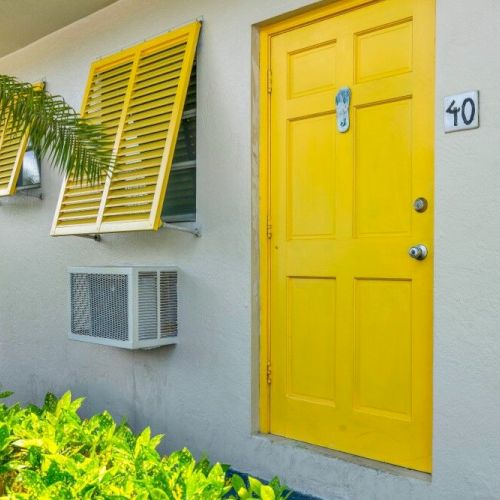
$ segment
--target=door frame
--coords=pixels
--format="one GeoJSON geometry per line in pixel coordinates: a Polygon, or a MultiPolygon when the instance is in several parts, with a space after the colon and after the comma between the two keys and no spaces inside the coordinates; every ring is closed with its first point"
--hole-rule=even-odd
{"type": "Polygon", "coordinates": [[[272,82],[269,78],[271,41],[272,37],[295,28],[354,9],[381,2],[383,0],[331,0],[326,3],[312,5],[280,16],[260,26],[258,36],[258,54],[259,58],[258,81],[258,121],[258,165],[259,215],[258,219],[259,265],[259,307],[260,329],[259,378],[259,432],[266,434],[270,434],[270,389],[267,377],[273,377],[270,371],[270,343],[271,339],[270,324],[270,271],[271,267],[269,247],[271,242],[267,235],[272,229],[272,221],[270,217],[270,109],[271,105],[268,87],[272,82]]]}

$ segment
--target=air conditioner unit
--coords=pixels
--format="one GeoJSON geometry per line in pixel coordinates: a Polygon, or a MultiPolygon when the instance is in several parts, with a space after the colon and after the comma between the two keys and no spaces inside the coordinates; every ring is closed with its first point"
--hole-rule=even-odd
{"type": "Polygon", "coordinates": [[[177,342],[178,325],[177,320],[177,293],[178,271],[176,267],[153,267],[132,266],[128,267],[69,267],[70,323],[69,339],[77,340],[131,349],[149,349],[177,342]]]}

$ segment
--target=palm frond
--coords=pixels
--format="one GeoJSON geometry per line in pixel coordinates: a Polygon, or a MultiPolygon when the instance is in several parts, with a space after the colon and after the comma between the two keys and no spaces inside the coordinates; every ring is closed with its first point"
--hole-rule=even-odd
{"type": "Polygon", "coordinates": [[[50,94],[42,88],[36,88],[32,84],[21,82],[15,78],[7,75],[0,75],[0,125],[8,123],[15,134],[29,133],[30,141],[34,150],[42,157],[46,157],[53,165],[72,178],[78,181],[84,180],[94,183],[108,173],[112,165],[112,143],[101,125],[81,116],[60,96],[50,94]]]}

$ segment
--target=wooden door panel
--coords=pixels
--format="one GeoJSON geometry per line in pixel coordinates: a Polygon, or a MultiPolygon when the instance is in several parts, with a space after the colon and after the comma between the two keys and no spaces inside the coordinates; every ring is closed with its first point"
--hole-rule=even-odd
{"type": "Polygon", "coordinates": [[[420,214],[413,210],[413,200],[422,195],[431,201],[433,181],[433,105],[433,48],[428,38],[433,34],[433,0],[387,0],[340,12],[335,2],[336,14],[286,30],[270,38],[270,67],[273,86],[269,102],[269,219],[272,223],[272,238],[269,242],[269,263],[270,399],[270,429],[273,433],[373,459],[425,471],[431,470],[432,257],[433,220],[432,209],[420,214]],[[351,88],[350,128],[345,134],[336,130],[335,95],[342,86],[351,88]],[[408,247],[421,242],[430,248],[428,259],[418,262],[408,256],[408,247]]]}
{"type": "Polygon", "coordinates": [[[354,120],[355,145],[354,162],[354,234],[359,237],[368,236],[409,234],[411,230],[412,206],[412,102],[410,98],[399,99],[356,108],[354,120]]]}
{"type": "Polygon", "coordinates": [[[354,297],[354,343],[355,347],[354,364],[353,410],[386,418],[410,421],[412,394],[411,379],[412,359],[411,296],[412,282],[408,280],[370,279],[356,279],[354,297]]]}
{"type": "Polygon", "coordinates": [[[336,283],[334,278],[321,278],[289,277],[288,282],[288,300],[287,337],[288,341],[287,350],[287,396],[306,403],[328,405],[335,407],[336,379],[335,381],[336,355],[335,337],[336,325],[336,283]]]}
{"type": "Polygon", "coordinates": [[[336,173],[335,162],[335,137],[336,119],[333,113],[310,116],[288,121],[288,169],[286,176],[288,205],[287,210],[287,239],[335,238],[336,173]]]}

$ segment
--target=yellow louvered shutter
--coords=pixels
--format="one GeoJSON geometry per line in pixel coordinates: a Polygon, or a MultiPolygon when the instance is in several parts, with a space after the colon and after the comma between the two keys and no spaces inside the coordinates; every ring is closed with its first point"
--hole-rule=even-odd
{"type": "MultiPolygon", "coordinates": [[[[12,127],[12,121],[6,116],[4,120],[0,125],[0,196],[9,196],[15,194],[17,182],[21,171],[24,157],[28,143],[28,134],[21,134],[12,127]]],[[[43,89],[43,83],[34,84],[35,88],[43,89]]]]}
{"type": "Polygon", "coordinates": [[[97,184],[91,185],[67,178],[64,182],[51,234],[55,235],[84,234],[141,230],[157,230],[161,225],[161,213],[195,53],[201,23],[196,22],[92,64],[82,114],[104,125],[113,147],[113,152],[116,159],[112,173],[97,184]]]}

